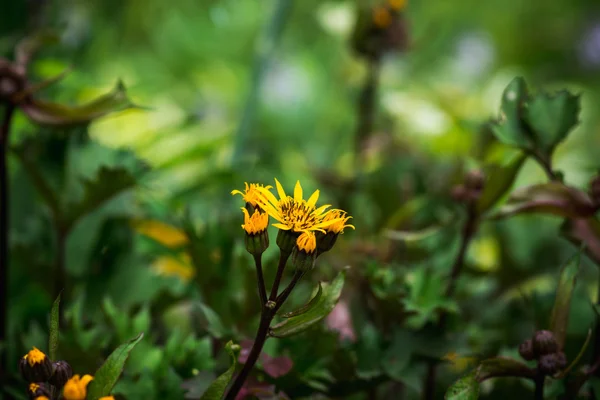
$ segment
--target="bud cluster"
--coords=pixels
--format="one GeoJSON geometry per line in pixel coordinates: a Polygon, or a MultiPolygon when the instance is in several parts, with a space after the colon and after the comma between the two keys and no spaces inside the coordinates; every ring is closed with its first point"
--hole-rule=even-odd
{"type": "Polygon", "coordinates": [[[562,370],[566,367],[567,361],[565,353],[560,350],[554,335],[551,331],[546,330],[542,330],[534,333],[533,337],[522,343],[519,347],[519,352],[522,358],[528,361],[536,360],[538,365],[538,370],[545,375],[553,375],[562,370]]]}
{"type": "MultiPolygon", "coordinates": [[[[62,393],[62,400],[85,400],[87,395],[87,386],[94,378],[90,375],[85,375],[82,377],[73,374],[71,366],[64,360],[54,362],[41,351],[34,347],[27,354],[20,359],[19,364],[19,369],[22,377],[28,383],[27,392],[28,398],[34,400],[50,400],[52,397],[52,393],[62,393]]],[[[111,396],[101,398],[104,400],[113,400],[115,399],[111,396]]]]}
{"type": "Polygon", "coordinates": [[[456,201],[468,203],[473,203],[479,199],[484,189],[485,183],[485,176],[481,170],[473,170],[468,172],[464,179],[464,183],[454,187],[452,191],[452,196],[456,201]]]}

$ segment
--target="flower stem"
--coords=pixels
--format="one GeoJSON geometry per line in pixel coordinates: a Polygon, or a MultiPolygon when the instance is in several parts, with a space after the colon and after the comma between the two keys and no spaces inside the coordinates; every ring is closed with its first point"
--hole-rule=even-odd
{"type": "Polygon", "coordinates": [[[544,400],[544,388],[545,376],[542,374],[538,372],[538,374],[536,378],[535,379],[535,387],[534,400],[544,400]]]}
{"type": "Polygon", "coordinates": [[[291,282],[277,298],[276,301],[276,305],[273,312],[277,312],[281,308],[282,304],[286,301],[289,296],[291,292],[299,281],[304,275],[304,272],[297,270],[294,275],[291,282]]]}
{"type": "MultiPolygon", "coordinates": [[[[9,219],[9,180],[7,164],[7,151],[9,140],[10,129],[14,108],[13,104],[7,103],[5,106],[4,117],[0,130],[0,342],[5,343],[7,338],[8,292],[9,260],[8,247],[9,219]]],[[[3,387],[7,379],[7,365],[6,350],[0,353],[0,387],[3,387]]]]}
{"type": "Polygon", "coordinates": [[[256,268],[258,288],[259,295],[261,303],[261,309],[265,306],[267,299],[266,289],[264,279],[262,264],[262,254],[257,254],[259,255],[254,255],[254,259],[256,268]]]}
{"type": "Polygon", "coordinates": [[[273,311],[267,308],[263,308],[260,324],[251,350],[247,360],[242,369],[235,379],[224,400],[234,400],[241,389],[246,379],[256,363],[268,336],[270,324],[275,314],[273,311]]]}
{"type": "Polygon", "coordinates": [[[279,286],[284,272],[287,261],[291,253],[287,253],[282,251],[280,253],[280,257],[278,266],[274,282],[270,293],[269,300],[274,302],[277,298],[279,286]]]}

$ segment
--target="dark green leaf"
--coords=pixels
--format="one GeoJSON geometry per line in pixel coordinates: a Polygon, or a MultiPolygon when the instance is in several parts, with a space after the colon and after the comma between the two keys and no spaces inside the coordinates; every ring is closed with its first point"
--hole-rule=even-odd
{"type": "Polygon", "coordinates": [[[542,93],[538,94],[528,101],[527,106],[524,112],[524,117],[532,131],[537,146],[545,153],[549,155],[557,144],[561,142],[567,135],[578,123],[578,117],[580,110],[580,96],[572,94],[566,91],[561,91],[555,94],[542,93]]]}
{"type": "Polygon", "coordinates": [[[561,379],[567,375],[577,364],[580,361],[584,354],[591,340],[592,336],[592,329],[588,329],[588,334],[584,343],[582,347],[577,355],[571,362],[561,373],[554,377],[557,379],[561,379]]]}
{"type": "Polygon", "coordinates": [[[59,336],[59,330],[60,300],[61,296],[60,293],[55,300],[52,307],[51,312],[50,324],[49,339],[49,356],[51,360],[56,360],[56,354],[58,346],[59,336]]]}
{"type": "Polygon", "coordinates": [[[535,371],[529,368],[528,366],[521,362],[507,357],[498,357],[485,360],[475,369],[475,377],[478,382],[480,382],[493,377],[532,377],[535,375],[535,371]]]}
{"type": "Polygon", "coordinates": [[[123,110],[134,107],[133,103],[129,100],[123,83],[119,81],[116,87],[110,92],[85,105],[72,107],[61,104],[53,103],[35,99],[25,102],[20,105],[21,110],[36,124],[48,126],[68,126],[88,123],[94,119],[101,117],[109,113],[123,110]]]}
{"type": "Polygon", "coordinates": [[[470,374],[461,378],[450,386],[446,392],[445,397],[446,400],[474,400],[478,399],[479,395],[479,383],[476,379],[474,373],[470,373],[470,374]]]}
{"type": "Polygon", "coordinates": [[[71,224],[79,218],[93,211],[98,207],[119,193],[134,186],[136,182],[133,176],[125,169],[121,167],[108,167],[102,166],[94,179],[87,179],[83,180],[84,190],[84,194],[82,199],[78,203],[70,205],[67,211],[68,215],[67,219],[71,224]]]}
{"type": "Polygon", "coordinates": [[[226,350],[232,358],[232,363],[229,369],[222,374],[214,381],[211,384],[199,400],[221,400],[229,383],[231,380],[235,371],[237,363],[237,356],[240,350],[240,346],[235,344],[230,340],[226,345],[226,350]]]}
{"type": "Polygon", "coordinates": [[[579,270],[580,260],[580,253],[576,253],[562,268],[557,288],[555,300],[551,316],[550,329],[554,334],[561,350],[564,345],[569,317],[572,296],[579,270]]]}
{"type": "Polygon", "coordinates": [[[282,314],[282,318],[289,318],[300,315],[305,313],[315,306],[321,297],[323,290],[321,282],[319,282],[317,293],[312,297],[308,303],[296,310],[286,313],[282,314]]]}
{"type": "Polygon", "coordinates": [[[595,213],[596,208],[593,202],[588,195],[581,191],[558,182],[551,182],[543,184],[535,185],[516,190],[509,199],[506,205],[493,215],[493,218],[502,218],[518,214],[529,213],[543,213],[572,218],[585,218],[591,216],[595,213]]]}
{"type": "Polygon", "coordinates": [[[330,284],[323,283],[323,292],[319,299],[311,309],[302,314],[287,319],[271,328],[269,332],[270,336],[277,337],[288,337],[305,330],[322,320],[331,312],[337,303],[340,297],[344,283],[346,270],[342,270],[330,284]]]}
{"type": "Polygon", "coordinates": [[[520,153],[510,159],[507,163],[500,165],[490,165],[484,169],[486,181],[483,192],[477,203],[477,213],[483,214],[495,205],[502,196],[506,194],[513,184],[518,173],[526,158],[526,154],[520,153]]]}
{"type": "Polygon", "coordinates": [[[100,368],[99,368],[94,375],[94,380],[89,385],[88,390],[87,399],[92,400],[96,400],[104,396],[109,396],[111,391],[118,380],[123,370],[126,361],[132,349],[140,342],[143,337],[143,333],[140,333],[137,337],[128,342],[123,344],[113,351],[100,368]]]}
{"type": "Polygon", "coordinates": [[[517,77],[510,82],[503,93],[499,120],[492,123],[492,131],[499,141],[508,145],[523,148],[530,148],[531,139],[528,137],[527,132],[523,125],[522,121],[523,103],[527,101],[528,93],[527,86],[523,78],[517,77]]]}
{"type": "Polygon", "coordinates": [[[390,348],[385,353],[382,359],[382,368],[387,375],[398,381],[402,381],[406,375],[406,370],[409,364],[412,347],[412,336],[408,331],[398,330],[394,334],[390,348]]]}

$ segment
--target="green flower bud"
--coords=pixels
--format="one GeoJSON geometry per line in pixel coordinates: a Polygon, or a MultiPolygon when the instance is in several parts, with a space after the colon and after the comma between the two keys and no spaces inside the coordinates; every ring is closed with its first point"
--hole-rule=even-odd
{"type": "Polygon", "coordinates": [[[282,252],[290,254],[296,245],[296,241],[299,235],[299,234],[295,233],[290,230],[286,230],[280,229],[276,239],[276,243],[282,252]]]}
{"type": "Polygon", "coordinates": [[[246,250],[253,255],[259,255],[263,253],[267,249],[269,245],[269,238],[268,233],[266,230],[254,235],[250,234],[246,234],[245,239],[246,250]]]}
{"type": "Polygon", "coordinates": [[[326,233],[318,232],[316,235],[317,246],[317,250],[318,254],[321,254],[328,251],[332,249],[336,242],[339,235],[332,231],[326,233]]]}

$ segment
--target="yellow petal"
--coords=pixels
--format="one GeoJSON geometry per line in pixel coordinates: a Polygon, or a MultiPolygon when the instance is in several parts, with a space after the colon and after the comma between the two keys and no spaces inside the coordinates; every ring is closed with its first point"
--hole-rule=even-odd
{"type": "Polygon", "coordinates": [[[296,183],[294,190],[294,200],[299,203],[300,202],[302,202],[303,192],[299,179],[296,183]]]}
{"type": "Polygon", "coordinates": [[[317,216],[321,215],[325,210],[326,209],[332,205],[323,205],[314,211],[314,214],[317,216]]]}
{"type": "Polygon", "coordinates": [[[276,179],[275,179],[277,190],[277,191],[279,195],[281,200],[285,199],[287,196],[282,186],[278,180],[276,179]]]}
{"type": "Polygon", "coordinates": [[[310,207],[315,207],[317,201],[319,197],[320,191],[318,190],[316,190],[310,197],[307,202],[307,205],[310,207]]]}
{"type": "Polygon", "coordinates": [[[274,224],[273,225],[273,226],[279,229],[286,230],[290,230],[291,228],[290,226],[278,223],[274,224]]]}
{"type": "Polygon", "coordinates": [[[266,198],[264,199],[275,205],[277,205],[279,202],[275,196],[268,190],[266,188],[260,187],[259,186],[258,191],[266,198]]]}

